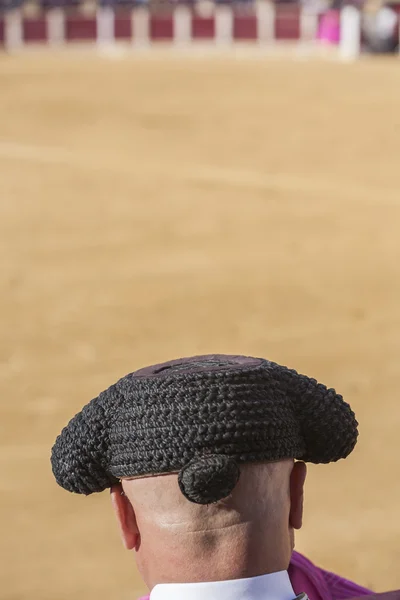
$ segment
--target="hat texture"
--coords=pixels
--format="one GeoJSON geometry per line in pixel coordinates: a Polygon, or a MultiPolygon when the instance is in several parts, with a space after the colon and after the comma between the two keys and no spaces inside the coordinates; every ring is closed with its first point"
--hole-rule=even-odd
{"type": "Polygon", "coordinates": [[[315,463],[327,463],[347,457],[355,446],[358,434],[355,416],[349,405],[335,391],[295,371],[261,358],[220,355],[208,355],[176,360],[145,368],[125,376],[89,403],[66,426],[56,440],[51,457],[53,472],[58,483],[67,490],[87,495],[110,487],[121,478],[178,472],[178,483],[183,494],[193,502],[204,504],[215,502],[229,495],[240,477],[240,463],[278,460],[293,458],[315,463]]]}

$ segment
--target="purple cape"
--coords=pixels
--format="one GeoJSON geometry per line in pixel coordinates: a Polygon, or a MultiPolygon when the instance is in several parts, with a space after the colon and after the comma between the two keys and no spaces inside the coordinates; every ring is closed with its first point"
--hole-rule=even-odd
{"type": "Polygon", "coordinates": [[[307,594],[310,600],[343,600],[348,598],[369,595],[373,592],[352,582],[333,573],[329,572],[317,567],[313,563],[300,553],[293,552],[288,571],[293,588],[297,595],[303,591],[307,594]]]}

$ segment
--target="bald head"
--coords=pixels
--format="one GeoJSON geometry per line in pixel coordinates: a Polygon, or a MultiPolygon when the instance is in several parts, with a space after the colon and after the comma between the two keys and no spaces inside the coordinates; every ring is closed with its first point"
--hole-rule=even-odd
{"type": "Polygon", "coordinates": [[[291,460],[284,460],[272,463],[252,463],[241,465],[240,479],[229,497],[214,504],[207,505],[195,504],[184,497],[179,487],[177,474],[122,480],[122,488],[116,486],[112,491],[113,504],[117,514],[126,547],[136,550],[136,561],[143,577],[150,587],[161,581],[202,581],[252,576],[287,568],[293,546],[293,529],[301,527],[303,485],[305,476],[305,465],[291,460]],[[166,550],[170,560],[165,560],[166,550]]]}
{"type": "Polygon", "coordinates": [[[185,532],[208,530],[217,526],[224,527],[236,523],[242,523],[262,519],[276,519],[278,511],[282,511],[289,502],[289,482],[293,464],[292,459],[274,463],[242,464],[239,482],[229,497],[214,504],[202,505],[191,502],[184,497],[178,485],[178,476],[174,474],[154,477],[127,479],[122,480],[123,490],[135,511],[138,524],[147,525],[165,530],[178,528],[185,532]]]}

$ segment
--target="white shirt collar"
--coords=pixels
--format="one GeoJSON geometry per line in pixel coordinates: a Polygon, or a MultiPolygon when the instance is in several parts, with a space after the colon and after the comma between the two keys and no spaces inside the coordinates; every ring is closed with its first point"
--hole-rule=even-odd
{"type": "Polygon", "coordinates": [[[296,596],[291,584],[287,571],[281,571],[274,573],[250,578],[224,581],[192,583],[177,583],[159,584],[154,587],[150,595],[150,600],[294,600],[296,596]]]}

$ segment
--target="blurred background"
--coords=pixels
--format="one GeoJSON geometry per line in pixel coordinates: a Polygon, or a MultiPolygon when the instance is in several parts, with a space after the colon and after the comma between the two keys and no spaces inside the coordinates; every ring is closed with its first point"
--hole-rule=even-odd
{"type": "Polygon", "coordinates": [[[341,6],[265,5],[248,1],[228,5],[161,6],[15,5],[2,5],[0,63],[0,470],[0,599],[5,600],[135,599],[145,589],[134,568],[134,557],[122,548],[107,493],[86,498],[71,495],[58,488],[50,472],[50,449],[59,431],[82,406],[121,376],[148,364],[199,353],[235,353],[266,357],[296,369],[336,388],[351,403],[360,423],[359,445],[349,459],[333,465],[309,467],[304,529],[297,535],[297,549],[322,566],[379,591],[400,587],[399,451],[400,263],[400,62],[396,54],[398,25],[392,20],[391,38],[376,34],[377,15],[384,5],[351,7],[350,25],[343,27],[341,6]],[[350,26],[349,47],[358,60],[340,62],[341,43],[350,26]],[[376,25],[371,39],[364,32],[365,14],[376,25]],[[195,32],[203,31],[203,44],[191,42],[195,32]],[[116,43],[117,32],[125,31],[125,47],[116,43]],[[134,48],[138,34],[143,47],[134,48]]]}

